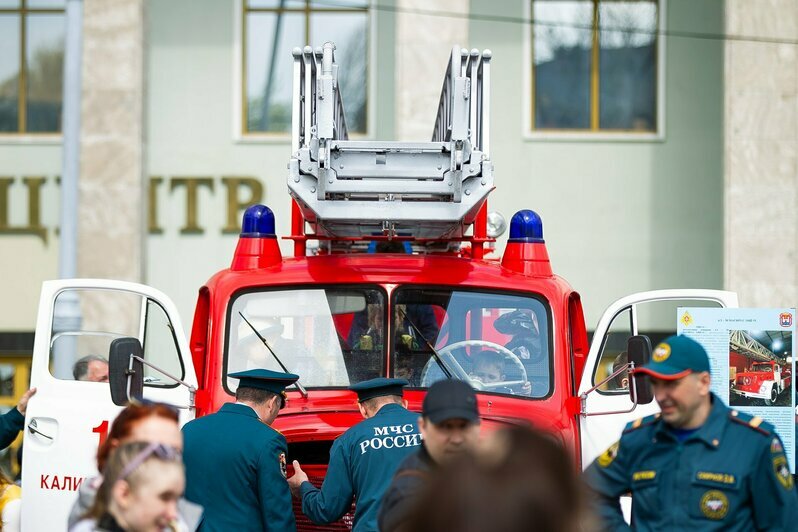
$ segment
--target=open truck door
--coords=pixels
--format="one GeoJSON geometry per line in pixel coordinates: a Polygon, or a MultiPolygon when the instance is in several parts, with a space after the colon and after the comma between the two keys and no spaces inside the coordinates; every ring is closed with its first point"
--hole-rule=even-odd
{"type": "Polygon", "coordinates": [[[628,366],[623,366],[632,360],[637,366],[645,362],[646,349],[650,350],[650,344],[656,345],[661,339],[676,333],[676,308],[681,307],[738,307],[737,293],[713,290],[685,289],[651,291],[634,294],[615,301],[605,311],[596,327],[579,388],[579,396],[581,404],[580,423],[582,465],[584,469],[602,452],[620,438],[624,426],[630,421],[659,412],[659,407],[650,394],[647,382],[640,382],[627,374],[628,366]]]}
{"type": "Polygon", "coordinates": [[[176,308],[170,299],[159,291],[143,285],[109,280],[73,280],[45,281],[41,291],[31,372],[31,385],[38,389],[27,408],[24,432],[22,475],[25,488],[22,518],[26,530],[65,530],[69,513],[83,479],[97,475],[95,455],[98,445],[105,440],[111,423],[122,407],[113,402],[108,382],[78,381],[73,374],[74,363],[89,354],[108,359],[112,344],[139,344],[141,358],[148,364],[140,364],[141,395],[144,399],[169,403],[179,408],[181,424],[193,418],[193,393],[197,383],[184,332],[176,308]],[[54,316],[66,315],[71,319],[54,321],[54,316]],[[184,382],[178,383],[164,372],[184,382]]]}

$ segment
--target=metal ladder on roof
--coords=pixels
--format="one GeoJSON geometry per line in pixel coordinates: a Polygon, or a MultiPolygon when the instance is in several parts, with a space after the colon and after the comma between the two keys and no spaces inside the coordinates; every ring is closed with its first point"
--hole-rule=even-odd
{"type": "Polygon", "coordinates": [[[490,91],[490,51],[467,50],[454,46],[444,78],[431,141],[423,142],[349,140],[344,109],[338,83],[339,68],[334,59],[335,44],[327,42],[322,48],[295,48],[293,52],[292,154],[289,164],[288,187],[305,220],[313,229],[315,237],[330,239],[357,239],[377,235],[392,237],[409,236],[416,240],[461,240],[493,188],[493,167],[489,153],[490,91]]]}

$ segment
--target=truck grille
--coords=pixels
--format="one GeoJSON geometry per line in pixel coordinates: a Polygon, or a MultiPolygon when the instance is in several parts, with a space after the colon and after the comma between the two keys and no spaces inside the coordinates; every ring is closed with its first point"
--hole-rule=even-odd
{"type": "MultiPolygon", "coordinates": [[[[351,531],[355,508],[354,503],[349,511],[340,520],[326,525],[314,525],[302,512],[301,499],[293,498],[293,507],[296,520],[297,532],[312,531],[351,531]]],[[[327,466],[303,466],[303,468],[308,475],[310,482],[317,487],[321,487],[324,478],[323,474],[327,466]]]]}

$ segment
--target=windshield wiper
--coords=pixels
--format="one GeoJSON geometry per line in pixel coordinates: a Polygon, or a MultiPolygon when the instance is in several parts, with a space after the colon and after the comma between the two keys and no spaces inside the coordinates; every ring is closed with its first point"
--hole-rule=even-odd
{"type": "Polygon", "coordinates": [[[407,322],[416,333],[425,343],[427,348],[432,352],[434,359],[440,368],[445,374],[448,379],[453,379],[452,371],[444,362],[438,352],[434,347],[401,307],[397,305],[397,310],[400,314],[400,317],[407,322]]]}
{"type": "MultiPolygon", "coordinates": [[[[272,355],[282,369],[286,373],[291,373],[271,348],[266,340],[249,321],[240,310],[239,314],[242,318],[272,355]]],[[[308,398],[308,392],[298,380],[293,384],[295,384],[303,398],[308,398]]]]}

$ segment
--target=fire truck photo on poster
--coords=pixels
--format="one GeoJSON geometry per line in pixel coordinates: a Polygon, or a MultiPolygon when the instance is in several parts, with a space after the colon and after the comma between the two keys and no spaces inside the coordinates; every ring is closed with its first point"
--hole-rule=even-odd
{"type": "Polygon", "coordinates": [[[729,397],[731,406],[776,406],[791,407],[793,394],[791,365],[792,349],[792,332],[779,330],[759,331],[731,330],[729,336],[729,397]]]}

